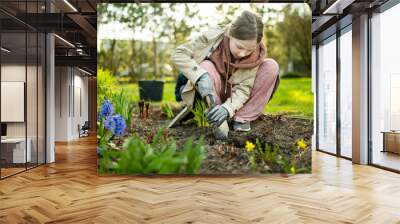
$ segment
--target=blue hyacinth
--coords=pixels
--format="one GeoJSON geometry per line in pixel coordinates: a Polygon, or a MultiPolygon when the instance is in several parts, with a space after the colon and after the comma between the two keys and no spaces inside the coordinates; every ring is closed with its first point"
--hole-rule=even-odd
{"type": "Polygon", "coordinates": [[[104,96],[104,100],[101,105],[100,110],[100,119],[102,118],[106,118],[113,115],[114,113],[114,107],[112,102],[105,97],[104,96]]]}
{"type": "Polygon", "coordinates": [[[111,116],[106,117],[104,124],[105,128],[110,131],[113,135],[118,136],[119,136],[123,135],[126,127],[125,121],[122,115],[118,114],[117,115],[111,116]]]}
{"type": "Polygon", "coordinates": [[[108,116],[107,118],[106,116],[104,123],[104,127],[112,133],[114,133],[114,131],[116,127],[116,122],[114,120],[113,116],[108,116]]]}
{"type": "Polygon", "coordinates": [[[125,121],[122,115],[118,114],[113,116],[115,123],[115,129],[113,134],[117,136],[119,136],[123,135],[126,127],[125,121]]]}

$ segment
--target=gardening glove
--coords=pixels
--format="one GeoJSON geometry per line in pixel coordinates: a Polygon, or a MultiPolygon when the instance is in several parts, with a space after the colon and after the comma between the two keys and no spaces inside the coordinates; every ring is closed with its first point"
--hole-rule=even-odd
{"type": "Polygon", "coordinates": [[[225,120],[223,123],[214,130],[214,135],[216,139],[221,140],[226,140],[228,138],[229,128],[227,121],[225,120]]]}
{"type": "Polygon", "coordinates": [[[208,95],[212,95],[213,97],[213,89],[212,82],[210,78],[208,73],[207,72],[200,76],[200,77],[196,83],[196,86],[198,91],[203,99],[208,95]]]}
{"type": "Polygon", "coordinates": [[[228,111],[224,107],[220,105],[216,105],[208,111],[206,113],[207,121],[211,124],[216,125],[214,126],[218,127],[227,119],[229,115],[228,111]]]}

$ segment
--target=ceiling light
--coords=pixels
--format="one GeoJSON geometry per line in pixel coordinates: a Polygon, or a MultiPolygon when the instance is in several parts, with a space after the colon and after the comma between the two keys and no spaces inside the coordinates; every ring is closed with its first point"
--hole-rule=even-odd
{"type": "Polygon", "coordinates": [[[68,0],[64,0],[64,1],[73,11],[78,12],[78,11],[68,0]]]}
{"type": "Polygon", "coordinates": [[[327,14],[342,14],[344,9],[353,3],[356,0],[337,0],[327,8],[322,14],[326,15],[327,14]]]}
{"type": "Polygon", "coordinates": [[[1,46],[1,51],[3,51],[7,53],[10,53],[12,51],[6,48],[2,47],[1,46]]]}
{"type": "Polygon", "coordinates": [[[56,34],[53,35],[65,43],[73,48],[75,48],[75,45],[74,45],[65,39],[60,36],[56,34]]]}
{"type": "Polygon", "coordinates": [[[78,71],[79,70],[84,73],[90,76],[93,75],[87,71],[82,69],[78,67],[78,71]]]}

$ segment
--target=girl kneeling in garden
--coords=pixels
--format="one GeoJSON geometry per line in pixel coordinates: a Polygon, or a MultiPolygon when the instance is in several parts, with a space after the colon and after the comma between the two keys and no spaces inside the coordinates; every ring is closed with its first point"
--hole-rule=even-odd
{"type": "Polygon", "coordinates": [[[210,29],[197,38],[176,48],[172,56],[172,61],[180,72],[175,91],[177,101],[183,101],[187,105],[193,107],[197,95],[204,99],[208,95],[217,104],[206,112],[208,122],[219,127],[225,127],[224,135],[227,137],[229,129],[226,121],[232,117],[234,131],[251,131],[250,122],[257,119],[263,112],[265,105],[269,102],[279,83],[279,67],[276,61],[270,58],[266,58],[266,50],[262,41],[263,35],[263,23],[259,16],[249,11],[243,11],[231,24],[225,27],[218,27],[210,29]]]}

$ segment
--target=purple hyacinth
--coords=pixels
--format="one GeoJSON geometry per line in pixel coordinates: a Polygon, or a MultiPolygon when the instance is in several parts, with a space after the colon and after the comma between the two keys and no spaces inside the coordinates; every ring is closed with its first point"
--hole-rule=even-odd
{"type": "Polygon", "coordinates": [[[104,100],[101,105],[100,110],[100,119],[102,118],[106,118],[113,115],[114,113],[114,107],[112,102],[105,97],[104,96],[104,100]]]}
{"type": "Polygon", "coordinates": [[[104,125],[108,131],[109,130],[113,135],[118,136],[119,136],[123,135],[126,127],[125,121],[122,115],[118,114],[117,115],[111,116],[106,117],[104,124],[104,125]]]}

